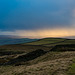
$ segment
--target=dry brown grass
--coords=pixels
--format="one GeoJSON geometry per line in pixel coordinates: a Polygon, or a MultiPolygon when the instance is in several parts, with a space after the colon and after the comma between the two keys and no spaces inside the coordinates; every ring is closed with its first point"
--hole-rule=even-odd
{"type": "Polygon", "coordinates": [[[66,73],[69,67],[69,66],[72,62],[72,61],[75,57],[75,52],[60,52],[58,53],[53,53],[53,57],[52,55],[49,54],[51,53],[49,53],[45,55],[40,57],[40,60],[39,59],[39,58],[38,58],[33,61],[30,62],[34,64],[29,66],[24,65],[16,66],[0,66],[0,75],[68,75],[66,73]],[[44,57],[46,60],[43,61],[44,57]],[[38,62],[35,64],[33,63],[38,62]],[[53,58],[55,59],[52,59],[53,58]]]}

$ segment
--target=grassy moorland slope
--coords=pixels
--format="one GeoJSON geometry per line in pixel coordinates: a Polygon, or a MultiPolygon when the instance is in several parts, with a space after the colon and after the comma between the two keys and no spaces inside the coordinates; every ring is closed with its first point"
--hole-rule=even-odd
{"type": "Polygon", "coordinates": [[[34,51],[38,49],[47,50],[47,51],[51,49],[51,47],[42,46],[41,44],[41,46],[39,45],[34,46],[36,45],[26,45],[16,44],[14,45],[6,45],[0,46],[0,55],[2,52],[6,53],[10,52],[8,53],[11,54],[11,52],[19,52],[28,53],[34,51]]]}
{"type": "Polygon", "coordinates": [[[73,39],[69,39],[53,38],[44,38],[46,39],[41,39],[34,42],[19,44],[12,45],[8,45],[0,46],[0,75],[75,75],[75,71],[74,73],[75,67],[75,40],[73,39]]]}
{"type": "Polygon", "coordinates": [[[25,64],[17,66],[8,65],[6,66],[0,66],[0,75],[67,75],[67,73],[69,74],[70,72],[71,71],[67,72],[68,71],[69,69],[69,64],[70,66],[73,62],[72,61],[75,57],[75,52],[65,52],[61,53],[62,52],[58,53],[49,53],[43,56],[38,57],[38,58],[28,62],[25,64]],[[32,65],[27,64],[29,63],[32,65]]]}
{"type": "Polygon", "coordinates": [[[52,46],[64,44],[75,44],[75,39],[69,39],[57,38],[44,38],[46,39],[41,39],[33,42],[27,43],[24,44],[27,45],[25,44],[29,45],[39,45],[48,46],[52,46]]]}
{"type": "Polygon", "coordinates": [[[46,45],[51,44],[60,43],[64,41],[66,39],[56,38],[43,38],[45,39],[41,39],[33,42],[27,43],[25,44],[32,45],[46,45]]]}

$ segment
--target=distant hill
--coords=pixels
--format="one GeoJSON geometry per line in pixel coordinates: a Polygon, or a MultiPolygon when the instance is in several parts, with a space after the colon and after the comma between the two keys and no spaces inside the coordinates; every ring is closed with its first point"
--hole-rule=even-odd
{"type": "Polygon", "coordinates": [[[8,38],[12,39],[15,38],[13,39],[20,38],[20,36],[16,36],[8,35],[0,35],[0,39],[7,39],[8,38]]]}
{"type": "Polygon", "coordinates": [[[1,45],[14,44],[18,44],[30,42],[38,40],[36,39],[31,39],[25,38],[21,38],[17,36],[12,36],[0,35],[0,45],[1,45]]]}
{"type": "Polygon", "coordinates": [[[26,45],[37,45],[50,46],[54,46],[64,44],[75,44],[75,39],[71,39],[59,38],[45,38],[43,39],[38,40],[31,42],[23,44],[26,45]]]}
{"type": "Polygon", "coordinates": [[[54,44],[63,42],[67,39],[62,38],[45,38],[31,42],[27,43],[24,44],[33,45],[48,45],[51,44],[49,45],[54,44]]]}

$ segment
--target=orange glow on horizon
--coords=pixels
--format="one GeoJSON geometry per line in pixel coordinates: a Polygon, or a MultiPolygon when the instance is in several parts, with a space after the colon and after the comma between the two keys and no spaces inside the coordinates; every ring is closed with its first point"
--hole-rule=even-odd
{"type": "Polygon", "coordinates": [[[38,38],[42,38],[55,37],[64,37],[71,36],[75,36],[75,28],[52,28],[54,29],[48,28],[50,29],[45,29],[31,30],[17,30],[13,32],[6,31],[4,32],[0,32],[1,33],[5,35],[11,35],[20,36],[22,38],[33,38],[31,39],[38,38]]]}
{"type": "Polygon", "coordinates": [[[73,29],[68,28],[70,29],[62,28],[59,28],[55,29],[47,29],[33,30],[21,31],[17,31],[20,36],[30,38],[40,38],[53,37],[62,37],[71,36],[75,36],[75,29],[71,28],[73,29]]]}

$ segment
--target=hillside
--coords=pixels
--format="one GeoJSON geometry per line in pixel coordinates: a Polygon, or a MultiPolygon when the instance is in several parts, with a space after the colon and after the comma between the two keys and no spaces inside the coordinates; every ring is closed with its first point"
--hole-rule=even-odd
{"type": "Polygon", "coordinates": [[[75,73],[75,72],[72,72],[72,73],[69,71],[68,71],[70,67],[68,66],[70,65],[74,62],[71,60],[75,59],[75,52],[67,52],[61,53],[62,52],[58,53],[49,53],[39,57],[31,61],[25,63],[23,62],[20,63],[22,64],[18,63],[19,64],[14,66],[10,65],[4,66],[0,66],[0,75],[6,75],[4,74],[10,75],[8,74],[13,75],[74,75],[75,73]]]}
{"type": "Polygon", "coordinates": [[[28,43],[23,44],[26,45],[38,45],[49,46],[47,47],[52,46],[60,45],[64,44],[62,45],[67,44],[75,44],[75,39],[71,39],[59,38],[44,38],[46,39],[42,39],[28,43]]]}
{"type": "Polygon", "coordinates": [[[25,44],[32,45],[46,45],[58,43],[64,42],[66,39],[56,38],[43,38],[45,39],[41,39],[33,42],[27,43],[25,44]]]}
{"type": "Polygon", "coordinates": [[[75,70],[75,67],[72,65],[75,64],[73,61],[74,59],[75,61],[75,40],[73,39],[53,38],[44,38],[46,39],[42,39],[35,41],[27,43],[19,44],[8,45],[4,45],[0,46],[0,75],[7,75],[5,74],[10,75],[75,75],[75,72],[72,70],[75,70]],[[71,68],[70,66],[71,64],[71,68]]]}

